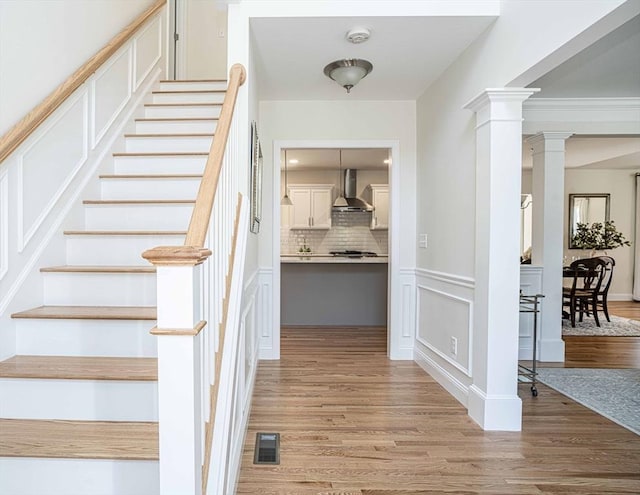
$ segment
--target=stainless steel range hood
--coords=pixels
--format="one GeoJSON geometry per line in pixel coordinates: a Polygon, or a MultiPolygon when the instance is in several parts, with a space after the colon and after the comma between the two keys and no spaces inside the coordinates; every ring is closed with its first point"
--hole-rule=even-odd
{"type": "Polygon", "coordinates": [[[347,203],[347,206],[333,206],[333,211],[342,212],[372,212],[374,208],[369,204],[356,196],[356,187],[357,169],[344,169],[344,184],[343,189],[344,193],[344,197],[347,203]]]}

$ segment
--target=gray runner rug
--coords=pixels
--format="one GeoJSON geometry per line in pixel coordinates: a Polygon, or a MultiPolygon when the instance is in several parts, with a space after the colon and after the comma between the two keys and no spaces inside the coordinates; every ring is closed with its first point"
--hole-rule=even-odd
{"type": "Polygon", "coordinates": [[[593,317],[584,316],[583,322],[576,321],[576,327],[571,327],[570,321],[566,319],[562,319],[562,334],[568,336],[640,336],[640,321],[632,320],[616,316],[610,316],[611,322],[607,322],[603,313],[598,314],[601,327],[597,327],[593,317]]]}
{"type": "Polygon", "coordinates": [[[640,369],[599,369],[577,368],[538,368],[538,377],[539,381],[592,410],[635,433],[640,436],[640,369]]]}

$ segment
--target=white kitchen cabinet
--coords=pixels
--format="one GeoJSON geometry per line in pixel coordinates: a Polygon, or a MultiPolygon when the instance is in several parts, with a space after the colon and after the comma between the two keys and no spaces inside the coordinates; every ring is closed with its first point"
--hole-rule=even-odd
{"type": "Polygon", "coordinates": [[[371,230],[383,230],[388,229],[389,223],[389,189],[387,184],[371,184],[369,187],[371,191],[371,202],[374,209],[372,213],[371,226],[371,230]]]}
{"type": "Polygon", "coordinates": [[[333,185],[289,185],[289,196],[293,204],[290,208],[289,229],[314,229],[319,230],[331,228],[331,211],[333,200],[333,185]]]}

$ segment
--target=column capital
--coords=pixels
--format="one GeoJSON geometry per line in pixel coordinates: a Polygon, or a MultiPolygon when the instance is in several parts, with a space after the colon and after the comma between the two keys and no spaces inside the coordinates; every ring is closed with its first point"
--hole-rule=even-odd
{"type": "Polygon", "coordinates": [[[467,103],[464,108],[476,112],[478,126],[482,125],[489,121],[522,121],[522,103],[533,94],[541,90],[534,88],[507,88],[487,88],[474,98],[467,103]]]}
{"type": "Polygon", "coordinates": [[[535,152],[539,152],[546,149],[552,151],[564,151],[564,142],[575,133],[562,131],[543,131],[527,138],[526,137],[526,142],[532,146],[535,152]],[[549,144],[554,143],[556,145],[555,149],[549,149],[549,144]]]}

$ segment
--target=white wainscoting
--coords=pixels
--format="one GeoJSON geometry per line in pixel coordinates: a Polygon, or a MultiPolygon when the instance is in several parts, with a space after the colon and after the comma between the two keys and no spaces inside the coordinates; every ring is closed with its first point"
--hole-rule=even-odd
{"type": "Polygon", "coordinates": [[[259,339],[259,359],[279,359],[279,342],[275,342],[275,338],[273,330],[273,302],[272,298],[273,276],[273,269],[269,268],[260,268],[258,271],[258,280],[259,290],[258,294],[259,302],[257,310],[259,317],[260,324],[258,325],[259,339]]]}
{"type": "MultiPolygon", "coordinates": [[[[533,315],[530,313],[520,313],[519,324],[519,359],[531,360],[533,351],[533,315]]],[[[528,265],[521,265],[520,272],[520,289],[524,295],[535,295],[541,292],[542,283],[543,267],[528,265]]],[[[538,339],[540,335],[540,319],[541,313],[538,316],[538,339]]],[[[544,304],[541,304],[541,312],[542,312],[544,304]]]]}
{"type": "Polygon", "coordinates": [[[472,367],[474,300],[474,290],[475,284],[472,278],[430,270],[416,269],[416,344],[414,352],[414,360],[466,407],[467,402],[468,388],[471,383],[472,367]],[[454,352],[452,339],[456,339],[456,348],[454,352]]]}
{"type": "Polygon", "coordinates": [[[108,173],[111,169],[113,147],[140,108],[146,95],[164,74],[163,27],[166,23],[166,9],[162,9],[146,25],[83,84],[21,145],[0,165],[0,332],[0,359],[15,353],[14,325],[8,316],[11,312],[42,304],[42,281],[37,270],[41,264],[66,264],[62,228],[83,228],[81,198],[97,197],[98,171],[108,173]]]}

